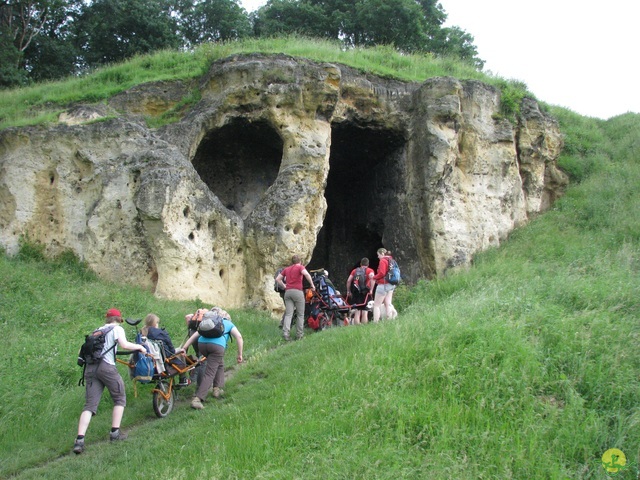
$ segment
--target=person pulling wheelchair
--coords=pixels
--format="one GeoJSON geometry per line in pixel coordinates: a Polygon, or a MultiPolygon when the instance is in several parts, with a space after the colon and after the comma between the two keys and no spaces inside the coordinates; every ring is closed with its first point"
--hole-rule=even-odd
{"type": "Polygon", "coordinates": [[[243,362],[243,338],[237,327],[233,324],[229,315],[227,312],[218,307],[213,307],[210,311],[223,317],[224,333],[222,336],[215,338],[208,338],[203,336],[197,331],[180,347],[176,349],[176,353],[184,353],[196,341],[198,345],[198,352],[206,357],[206,367],[201,381],[191,402],[191,407],[195,409],[204,409],[203,403],[206,399],[209,390],[213,385],[213,397],[218,398],[224,394],[223,388],[225,380],[224,371],[224,355],[227,347],[228,339],[231,335],[236,341],[238,350],[237,359],[238,364],[243,362]]]}

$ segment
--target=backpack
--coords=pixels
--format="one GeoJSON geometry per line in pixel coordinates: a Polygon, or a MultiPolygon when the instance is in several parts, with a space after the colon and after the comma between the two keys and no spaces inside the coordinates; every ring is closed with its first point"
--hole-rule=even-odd
{"type": "MultiPolygon", "coordinates": [[[[131,357],[130,365],[132,365],[131,375],[134,380],[143,383],[149,383],[152,379],[154,372],[154,361],[152,357],[141,353],[142,352],[134,352],[131,357]]],[[[142,344],[145,348],[148,355],[150,352],[149,347],[142,339],[142,335],[138,332],[135,343],[142,344]]]]}
{"type": "Polygon", "coordinates": [[[354,293],[366,293],[368,290],[366,278],[366,267],[359,267],[356,268],[351,288],[354,293]]]}
{"type": "Polygon", "coordinates": [[[399,284],[401,277],[400,271],[399,267],[397,263],[393,258],[389,258],[388,263],[388,271],[385,277],[385,281],[390,284],[395,285],[399,284]]]}
{"type": "MultiPolygon", "coordinates": [[[[274,276],[274,291],[279,293],[284,292],[284,291],[275,279],[276,279],[279,274],[285,269],[283,268],[279,268],[276,272],[274,276]]],[[[282,280],[286,282],[286,279],[282,278],[284,279],[282,280]]]]}
{"type": "Polygon", "coordinates": [[[80,348],[77,359],[77,365],[83,368],[81,377],[78,383],[79,386],[84,385],[84,376],[87,364],[95,364],[100,362],[105,355],[116,347],[117,342],[109,349],[103,353],[106,337],[107,334],[115,328],[115,324],[106,328],[94,330],[91,334],[85,336],[85,341],[80,348]]]}
{"type": "Polygon", "coordinates": [[[104,329],[96,329],[90,334],[85,336],[85,341],[80,348],[77,361],[78,366],[84,367],[87,363],[92,364],[98,363],[108,352],[115,348],[116,343],[107,351],[103,352],[106,336],[116,326],[113,325],[104,329]]]}
{"type": "Polygon", "coordinates": [[[206,338],[218,338],[222,337],[225,333],[225,329],[223,321],[223,317],[213,312],[206,312],[203,317],[198,327],[198,333],[202,336],[206,338]]]}

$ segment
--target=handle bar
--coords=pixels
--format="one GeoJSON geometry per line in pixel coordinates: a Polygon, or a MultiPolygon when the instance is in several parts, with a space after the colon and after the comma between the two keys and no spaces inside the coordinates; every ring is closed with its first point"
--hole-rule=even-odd
{"type": "MultiPolygon", "coordinates": [[[[116,355],[130,355],[136,353],[143,354],[142,352],[134,351],[130,351],[127,350],[123,351],[118,351],[117,350],[116,355]]],[[[145,356],[149,357],[153,357],[153,355],[149,353],[144,353],[145,356]]]]}

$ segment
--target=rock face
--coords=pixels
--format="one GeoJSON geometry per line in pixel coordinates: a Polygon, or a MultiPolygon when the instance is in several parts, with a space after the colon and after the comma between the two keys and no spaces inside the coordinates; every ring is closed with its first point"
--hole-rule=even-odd
{"type": "Polygon", "coordinates": [[[107,105],[76,107],[65,112],[56,126],[6,129],[0,133],[0,244],[10,253],[16,252],[21,235],[44,243],[51,254],[70,248],[104,278],[143,286],[166,298],[201,300],[230,307],[281,308],[281,299],[273,290],[273,273],[296,252],[310,268],[326,268],[337,286],[343,285],[352,267],[365,255],[377,266],[376,249],[383,246],[394,253],[408,282],[439,275],[469,264],[475,252],[497,245],[515,228],[551,205],[568,181],[555,164],[563,144],[557,123],[539,110],[536,103],[526,99],[517,125],[498,118],[500,91],[483,83],[436,77],[421,84],[403,83],[362,74],[342,65],[317,63],[285,56],[242,55],[219,61],[197,83],[161,82],[137,87],[112,98],[107,105]],[[195,91],[201,98],[173,124],[156,129],[146,126],[145,118],[172,110],[195,91]]]}

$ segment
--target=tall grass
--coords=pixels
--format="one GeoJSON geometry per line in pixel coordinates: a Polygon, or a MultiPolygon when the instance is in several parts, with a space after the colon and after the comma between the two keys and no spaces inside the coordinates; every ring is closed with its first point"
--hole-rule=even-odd
{"type": "MultiPolygon", "coordinates": [[[[74,430],[84,397],[84,389],[77,386],[82,371],[73,362],[83,337],[103,322],[105,309],[117,306],[126,317],[140,318],[151,312],[158,314],[177,346],[185,340],[186,331],[184,315],[203,305],[200,301],[180,302],[157,299],[144,290],[102,282],[71,256],[67,255],[46,263],[39,248],[26,243],[17,257],[10,259],[3,256],[0,268],[0,334],[3,356],[0,366],[2,385],[0,396],[0,422],[3,426],[3,434],[0,438],[0,479],[27,467],[49,461],[67,450],[61,440],[74,430]]],[[[246,357],[258,357],[276,345],[279,339],[273,320],[265,312],[233,311],[234,319],[242,325],[242,330],[252,341],[247,344],[246,357]]],[[[154,418],[151,401],[151,386],[139,386],[138,398],[134,398],[133,383],[127,382],[129,403],[125,417],[128,425],[143,424],[154,418]]],[[[106,393],[99,412],[91,426],[91,435],[96,442],[109,430],[111,402],[106,393]]],[[[232,342],[227,357],[234,360],[236,347],[232,342]]],[[[133,339],[135,332],[125,324],[129,339],[133,339]]],[[[190,386],[181,406],[194,393],[190,386]]],[[[128,371],[122,366],[123,378],[128,378],[128,371]]],[[[64,478],[75,478],[74,472],[64,478]]]]}
{"type": "MultiPolygon", "coordinates": [[[[88,74],[59,81],[42,83],[27,87],[8,90],[4,90],[0,102],[0,129],[8,127],[55,123],[60,112],[70,104],[79,102],[90,103],[102,102],[131,87],[145,82],[167,80],[189,80],[204,75],[214,61],[236,54],[245,53],[281,53],[322,62],[336,62],[346,64],[362,71],[407,81],[422,81],[433,76],[452,76],[463,79],[479,79],[505,90],[510,97],[532,96],[521,82],[506,80],[479,72],[469,65],[456,59],[435,57],[428,55],[404,55],[387,46],[363,49],[345,49],[337,42],[293,36],[289,37],[252,39],[223,43],[202,44],[192,51],[160,51],[153,54],[135,57],[125,62],[100,68],[88,74]]],[[[508,109],[513,112],[513,105],[508,109]]]]}

